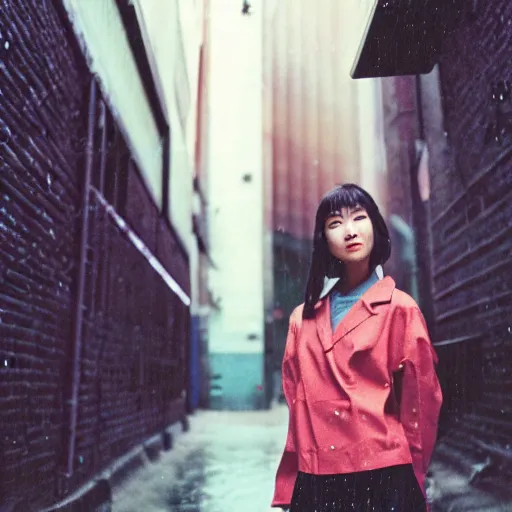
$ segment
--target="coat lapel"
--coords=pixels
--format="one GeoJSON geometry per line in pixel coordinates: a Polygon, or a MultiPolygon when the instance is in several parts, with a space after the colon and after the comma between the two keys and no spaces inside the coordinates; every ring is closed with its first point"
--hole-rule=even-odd
{"type": "Polygon", "coordinates": [[[339,324],[332,337],[332,345],[337,343],[356,328],[372,317],[375,313],[370,310],[362,299],[359,299],[349,311],[343,320],[339,324]]]}
{"type": "MultiPolygon", "coordinates": [[[[331,326],[330,303],[330,296],[327,296],[317,307],[316,322],[318,335],[325,352],[329,350],[339,341],[370,318],[378,314],[379,310],[374,307],[380,304],[390,303],[395,284],[391,277],[386,277],[374,285],[368,290],[363,295],[349,311],[333,333],[331,326]]],[[[365,343],[365,339],[363,336],[358,344],[357,350],[364,350],[372,344],[365,343]]]]}
{"type": "Polygon", "coordinates": [[[331,324],[330,311],[330,297],[328,294],[325,299],[320,302],[317,306],[315,321],[317,329],[317,333],[322,345],[324,351],[329,350],[332,346],[332,341],[333,337],[331,324]]]}

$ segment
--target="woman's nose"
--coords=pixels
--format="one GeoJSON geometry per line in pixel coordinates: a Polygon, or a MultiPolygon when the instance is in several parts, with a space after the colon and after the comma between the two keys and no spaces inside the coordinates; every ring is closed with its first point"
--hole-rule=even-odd
{"type": "Polygon", "coordinates": [[[356,231],[354,228],[353,224],[350,222],[346,224],[345,237],[345,239],[349,240],[356,236],[356,231]]]}

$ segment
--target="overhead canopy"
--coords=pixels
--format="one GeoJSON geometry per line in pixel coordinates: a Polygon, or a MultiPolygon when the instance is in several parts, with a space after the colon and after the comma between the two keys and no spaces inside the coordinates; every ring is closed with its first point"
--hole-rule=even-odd
{"type": "Polygon", "coordinates": [[[363,78],[422,74],[430,72],[438,61],[441,50],[447,35],[456,27],[459,22],[472,13],[475,3],[462,0],[366,0],[368,7],[360,11],[362,19],[356,21],[362,29],[362,35],[351,73],[352,78],[363,78]]]}

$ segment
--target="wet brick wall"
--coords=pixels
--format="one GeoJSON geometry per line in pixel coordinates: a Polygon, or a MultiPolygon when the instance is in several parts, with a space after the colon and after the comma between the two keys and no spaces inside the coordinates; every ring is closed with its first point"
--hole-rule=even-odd
{"type": "Polygon", "coordinates": [[[77,285],[80,272],[80,236],[84,211],[82,205],[91,77],[78,50],[58,1],[42,0],[12,1],[0,0],[0,505],[25,511],[37,510],[66,496],[135,445],[182,416],[189,327],[189,310],[172,292],[107,211],[108,204],[114,206],[188,294],[188,259],[171,227],[159,214],[106,104],[98,94],[94,111],[94,143],[88,231],[85,254],[85,285],[83,298],[82,343],[77,374],[72,373],[72,358],[77,307],[77,285]],[[76,438],[69,444],[70,419],[69,410],[70,390],[75,376],[79,382],[76,438]],[[71,474],[66,474],[71,453],[71,474]]]}
{"type": "Polygon", "coordinates": [[[483,462],[490,456],[491,465],[487,473],[506,483],[512,474],[512,379],[510,369],[512,350],[512,239],[511,235],[512,203],[512,100],[510,88],[512,77],[512,4],[506,0],[493,0],[486,2],[477,2],[475,16],[466,20],[456,35],[447,41],[440,69],[445,128],[448,147],[447,169],[432,176],[431,212],[433,243],[433,282],[438,352],[441,359],[440,373],[445,393],[445,404],[442,420],[445,429],[456,428],[457,435],[449,436],[445,447],[447,458],[466,469],[474,462],[483,462]]]}
{"type": "Polygon", "coordinates": [[[64,417],[63,391],[66,382],[62,371],[71,337],[77,258],[76,248],[80,198],[79,187],[82,166],[83,112],[87,77],[76,61],[56,12],[49,1],[1,1],[0,6],[0,166],[0,362],[0,493],[3,505],[23,499],[47,504],[54,496],[56,475],[60,470],[64,417]]]}
{"type": "MultiPolygon", "coordinates": [[[[87,292],[85,301],[84,342],[82,361],[77,436],[74,465],[75,475],[71,481],[76,485],[93,476],[99,470],[150,435],[163,430],[170,423],[179,420],[183,413],[183,393],[185,386],[185,361],[189,327],[188,309],[168,287],[143,256],[119,229],[95,199],[91,206],[92,213],[87,292]]],[[[148,238],[154,238],[156,222],[149,231],[148,238]]],[[[145,205],[150,212],[152,205],[147,194],[145,205]]]]}

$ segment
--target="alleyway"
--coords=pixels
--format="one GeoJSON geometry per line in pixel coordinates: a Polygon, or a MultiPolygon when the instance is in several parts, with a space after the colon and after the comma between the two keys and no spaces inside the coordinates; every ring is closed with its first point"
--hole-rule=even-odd
{"type": "Polygon", "coordinates": [[[179,435],[172,450],[162,453],[160,460],[143,468],[123,486],[114,490],[113,512],[265,512],[269,510],[273,489],[275,472],[285,442],[287,419],[286,407],[278,407],[270,411],[237,413],[209,411],[197,413],[190,417],[190,431],[179,435]]]}
{"type": "MultiPolygon", "coordinates": [[[[113,490],[113,512],[268,512],[273,491],[274,477],[286,436],[287,410],[285,406],[279,406],[269,411],[253,412],[201,411],[190,417],[190,432],[177,434],[173,450],[162,453],[158,462],[147,464],[119,487],[113,490]]],[[[494,498],[469,485],[467,475],[462,475],[438,461],[434,461],[431,468],[433,478],[428,482],[429,493],[434,501],[432,512],[512,512],[512,504],[500,503],[494,498]]]]}
{"type": "MultiPolygon", "coordinates": [[[[435,512],[512,512],[512,321],[512,171],[512,1],[285,0],[0,0],[0,512],[89,512],[110,509],[112,490],[114,512],[269,512],[276,470],[285,441],[288,413],[285,405],[261,412],[226,412],[256,409],[273,397],[273,377],[279,381],[291,312],[304,298],[310,265],[319,280],[332,270],[344,277],[343,260],[330,269],[331,254],[322,229],[314,236],[316,211],[322,197],[337,184],[360,184],[374,199],[383,220],[367,226],[372,253],[359,253],[362,271],[380,259],[377,240],[388,240],[392,249],[383,271],[421,307],[438,359],[437,371],[444,398],[428,490],[435,512]],[[180,432],[188,412],[206,404],[225,411],[200,411],[190,416],[190,430],[180,432]],[[326,256],[311,266],[312,245],[326,256]]],[[[418,409],[417,427],[434,423],[418,409]]]]}

